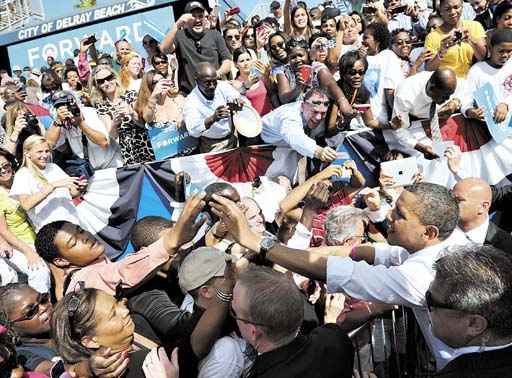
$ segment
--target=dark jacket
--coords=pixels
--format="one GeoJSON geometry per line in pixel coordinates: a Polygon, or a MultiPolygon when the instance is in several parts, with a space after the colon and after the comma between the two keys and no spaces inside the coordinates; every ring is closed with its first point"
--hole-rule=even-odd
{"type": "Polygon", "coordinates": [[[491,186],[492,192],[492,199],[490,213],[497,212],[493,220],[500,228],[508,232],[512,232],[512,218],[509,212],[512,207],[512,185],[508,185],[499,187],[495,186],[491,186]]]}
{"type": "Polygon", "coordinates": [[[480,353],[471,353],[463,355],[450,362],[447,366],[436,374],[435,377],[440,378],[503,378],[512,376],[512,345],[506,348],[480,353]]]}
{"type": "Polygon", "coordinates": [[[512,235],[502,229],[492,222],[490,222],[489,225],[484,243],[486,245],[490,245],[503,251],[512,254],[512,235]]]}

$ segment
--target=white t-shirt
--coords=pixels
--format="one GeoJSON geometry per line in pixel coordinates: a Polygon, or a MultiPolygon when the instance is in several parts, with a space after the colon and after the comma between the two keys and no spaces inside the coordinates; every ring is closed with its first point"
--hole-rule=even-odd
{"type": "Polygon", "coordinates": [[[370,93],[370,102],[372,113],[378,121],[384,123],[389,120],[386,106],[385,93],[384,89],[391,89],[395,90],[399,83],[405,79],[405,75],[401,68],[402,63],[400,59],[393,51],[386,49],[374,56],[368,56],[368,69],[364,78],[364,84],[370,93]]]}
{"type": "MultiPolygon", "coordinates": [[[[45,199],[33,208],[26,212],[36,232],[45,225],[52,222],[61,220],[68,221],[75,224],[80,224],[76,208],[72,201],[72,198],[68,189],[64,188],[57,188],[45,199]]],[[[44,186],[33,175],[25,166],[15,174],[14,179],[9,195],[19,201],[19,195],[31,195],[42,191],[44,186]]],[[[52,182],[69,177],[60,167],[52,163],[48,163],[47,167],[42,172],[43,176],[50,182],[52,182]]]]}
{"type": "MultiPolygon", "coordinates": [[[[95,108],[87,107],[81,107],[80,109],[84,117],[86,123],[88,127],[105,135],[109,140],[109,145],[105,148],[94,143],[87,137],[88,153],[88,157],[91,164],[94,169],[98,169],[115,168],[123,166],[123,162],[118,142],[113,138],[109,137],[104,124],[100,119],[95,108]]],[[[63,127],[61,129],[60,135],[55,147],[58,148],[65,144],[67,138],[71,151],[80,158],[84,158],[82,138],[82,132],[79,126],[75,126],[68,129],[63,127]]]]}

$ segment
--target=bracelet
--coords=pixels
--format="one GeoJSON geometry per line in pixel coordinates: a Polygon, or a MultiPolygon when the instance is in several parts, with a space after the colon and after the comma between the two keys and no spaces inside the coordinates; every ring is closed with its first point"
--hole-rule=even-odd
{"type": "Polygon", "coordinates": [[[231,303],[231,302],[233,298],[233,294],[231,293],[225,293],[220,290],[221,289],[216,289],[216,295],[219,300],[224,303],[231,303]]]}

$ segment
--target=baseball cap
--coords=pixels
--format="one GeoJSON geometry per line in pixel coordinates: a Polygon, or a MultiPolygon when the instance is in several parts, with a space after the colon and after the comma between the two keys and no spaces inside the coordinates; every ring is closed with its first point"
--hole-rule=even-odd
{"type": "Polygon", "coordinates": [[[54,107],[56,108],[62,105],[67,105],[70,101],[74,100],[74,97],[72,93],[68,91],[59,91],[55,93],[51,96],[51,101],[54,107]]]}
{"type": "Polygon", "coordinates": [[[274,0],[270,5],[270,9],[272,10],[279,9],[281,5],[280,5],[279,1],[274,0]]]}
{"type": "Polygon", "coordinates": [[[183,292],[189,292],[200,287],[213,277],[223,277],[226,266],[226,254],[218,249],[211,247],[202,247],[194,250],[185,257],[180,266],[178,274],[179,284],[183,292]]]}
{"type": "Polygon", "coordinates": [[[14,72],[15,71],[22,71],[21,67],[18,65],[16,65],[12,67],[12,71],[14,72]]]}
{"type": "Polygon", "coordinates": [[[205,7],[198,1],[194,1],[187,3],[184,10],[186,14],[187,13],[191,13],[194,9],[198,9],[199,8],[205,11],[205,7]]]}

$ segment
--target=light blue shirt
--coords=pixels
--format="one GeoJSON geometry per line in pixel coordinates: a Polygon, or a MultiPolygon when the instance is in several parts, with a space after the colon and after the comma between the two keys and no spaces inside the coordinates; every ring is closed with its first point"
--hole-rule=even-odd
{"type": "MultiPolygon", "coordinates": [[[[317,147],[316,141],[312,138],[306,135],[304,131],[305,124],[302,115],[302,101],[298,101],[281,106],[264,116],[262,119],[263,126],[261,136],[264,142],[271,144],[283,146],[288,146],[302,155],[312,158],[317,147]]],[[[312,131],[312,136],[320,135],[325,127],[323,123],[312,131]]]]}

